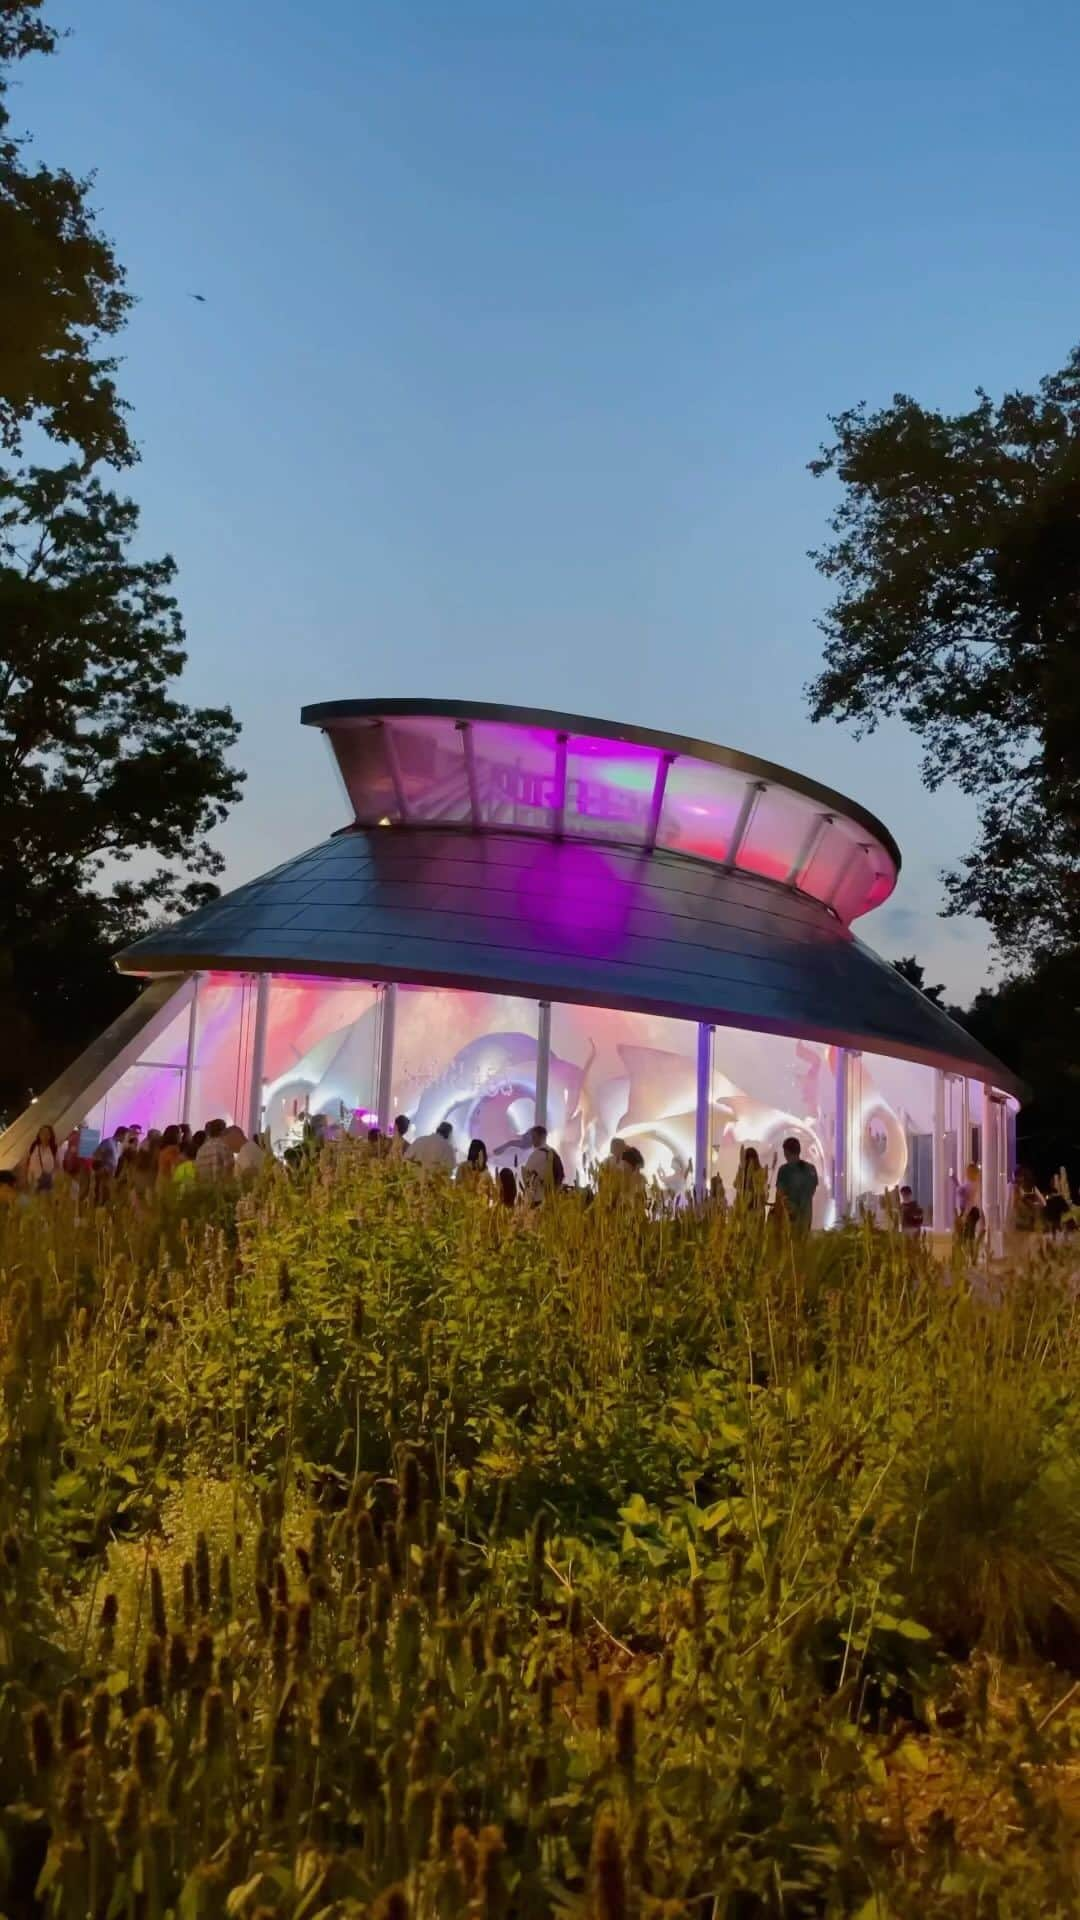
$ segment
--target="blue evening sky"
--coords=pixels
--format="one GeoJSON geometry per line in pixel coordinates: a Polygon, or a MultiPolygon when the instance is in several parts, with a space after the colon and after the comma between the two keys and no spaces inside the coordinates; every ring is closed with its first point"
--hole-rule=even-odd
{"type": "Polygon", "coordinates": [[[908,390],[930,404],[964,405],[975,387],[1026,384],[1060,363],[1080,332],[1078,14],[1065,0],[770,1],[754,6],[666,0],[48,0],[47,13],[74,31],[57,58],[25,65],[13,109],[46,160],[97,173],[96,198],[140,302],[125,337],[123,377],[144,459],[132,478],[148,547],[175,552],[190,643],[189,698],[231,702],[242,721],[247,797],[219,838],[235,883],[342,825],[341,797],[321,740],[296,724],[303,700],[415,692],[552,705],[702,735],[780,760],[846,790],[886,818],[907,856],[899,895],[862,929],[887,955],[915,950],[958,997],[985,977],[987,945],[979,927],[939,921],[938,869],[968,843],[973,816],[959,795],[922,793],[916,745],[898,727],[864,745],[805,716],[824,590],[805,553],[824,536],[830,493],[804,471],[836,409],[908,390]]]}

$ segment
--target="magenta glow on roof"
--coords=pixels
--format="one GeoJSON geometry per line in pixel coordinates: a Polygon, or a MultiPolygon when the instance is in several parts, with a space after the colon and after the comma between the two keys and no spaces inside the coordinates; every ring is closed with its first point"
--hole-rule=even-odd
{"type": "Polygon", "coordinates": [[[896,884],[901,856],[888,830],[856,804],[787,770],[708,743],[546,711],[467,703],[396,699],[335,702],[303,709],[303,722],[324,729],[332,745],[357,825],[437,825],[481,832],[488,829],[669,850],[761,877],[819,900],[846,924],[884,902],[896,884]]]}

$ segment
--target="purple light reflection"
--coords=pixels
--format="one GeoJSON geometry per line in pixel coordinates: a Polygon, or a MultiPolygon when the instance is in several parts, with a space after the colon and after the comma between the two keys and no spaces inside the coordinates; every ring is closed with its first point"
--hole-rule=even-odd
{"type": "Polygon", "coordinates": [[[636,881],[628,878],[601,848],[568,841],[537,843],[533,860],[522,880],[517,899],[519,915],[545,946],[553,951],[590,955],[600,958],[617,957],[626,940],[628,920],[639,896],[636,881]]]}

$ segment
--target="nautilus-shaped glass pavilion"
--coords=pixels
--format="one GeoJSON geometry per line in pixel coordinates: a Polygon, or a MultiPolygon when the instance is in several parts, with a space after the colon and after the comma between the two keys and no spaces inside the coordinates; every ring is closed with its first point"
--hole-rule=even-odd
{"type": "MultiPolygon", "coordinates": [[[[572,1180],[605,1154],[614,1134],[641,1147],[648,1172],[676,1194],[731,1180],[744,1144],[771,1161],[792,1132],[819,1171],[818,1224],[825,1226],[907,1181],[939,1230],[950,1226],[965,1164],[979,1161],[990,1231],[1002,1225],[1017,1085],[999,1062],[853,935],[853,923],[890,897],[901,861],[890,832],[857,804],[779,767],[702,741],[550,711],[429,699],[363,699],[306,707],[301,720],[326,734],[343,784],[349,820],[332,838],[130,947],[117,964],[151,983],[109,1032],[36,1105],[32,1119],[105,1131],[137,1120],[144,1128],[221,1114],[282,1144],[314,1112],[354,1132],[406,1112],[421,1133],[448,1119],[461,1152],[475,1136],[494,1148],[542,1118],[572,1180]]],[[[0,1143],[0,1160],[21,1150],[27,1116],[0,1143]]]]}

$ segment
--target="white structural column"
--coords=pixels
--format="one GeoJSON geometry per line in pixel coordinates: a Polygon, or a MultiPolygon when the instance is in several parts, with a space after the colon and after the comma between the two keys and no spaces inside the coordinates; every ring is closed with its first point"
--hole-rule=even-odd
{"type": "Polygon", "coordinates": [[[849,1056],[847,1048],[837,1048],[834,1075],[833,1196],[837,1225],[848,1215],[850,1205],[849,1136],[849,1109],[850,1105],[849,1056]]]}
{"type": "Polygon", "coordinates": [[[271,976],[264,972],[255,976],[255,1016],[250,1068],[250,1079],[246,1131],[252,1139],[261,1131],[263,1078],[271,976]]]}
{"type": "Polygon", "coordinates": [[[696,1075],[695,1145],[694,1164],[694,1200],[700,1205],[708,1197],[710,1176],[712,1105],[712,1075],[714,1026],[703,1022],[698,1027],[696,1075]]]}
{"type": "Polygon", "coordinates": [[[967,1169],[972,1160],[971,1145],[971,1119],[970,1082],[965,1074],[960,1080],[961,1096],[960,1122],[957,1152],[957,1180],[962,1183],[966,1181],[967,1169]]]}
{"type": "Polygon", "coordinates": [[[189,1017],[182,1091],[181,1119],[183,1124],[190,1124],[191,1119],[193,1092],[193,1078],[196,1065],[198,1032],[198,1004],[201,975],[197,972],[192,979],[192,988],[189,1006],[189,1017]]]}
{"type": "Polygon", "coordinates": [[[535,1087],[534,1124],[547,1127],[548,1119],[548,1100],[551,1042],[551,1003],[542,1000],[538,1005],[536,1082],[535,1087]]]}
{"type": "Polygon", "coordinates": [[[391,983],[378,989],[380,997],[380,1016],[379,1020],[376,1098],[377,1123],[381,1132],[387,1133],[390,1127],[397,988],[391,983]]]}
{"type": "Polygon", "coordinates": [[[1000,1100],[985,1083],[983,1087],[982,1170],[982,1191],[988,1249],[991,1255],[999,1256],[1003,1250],[1004,1217],[1003,1194],[1004,1179],[1003,1128],[1004,1108],[1000,1100]]]}
{"type": "Polygon", "coordinates": [[[938,1068],[934,1074],[932,1166],[932,1225],[935,1233],[947,1233],[951,1226],[949,1201],[946,1144],[946,1074],[938,1068]]]}

